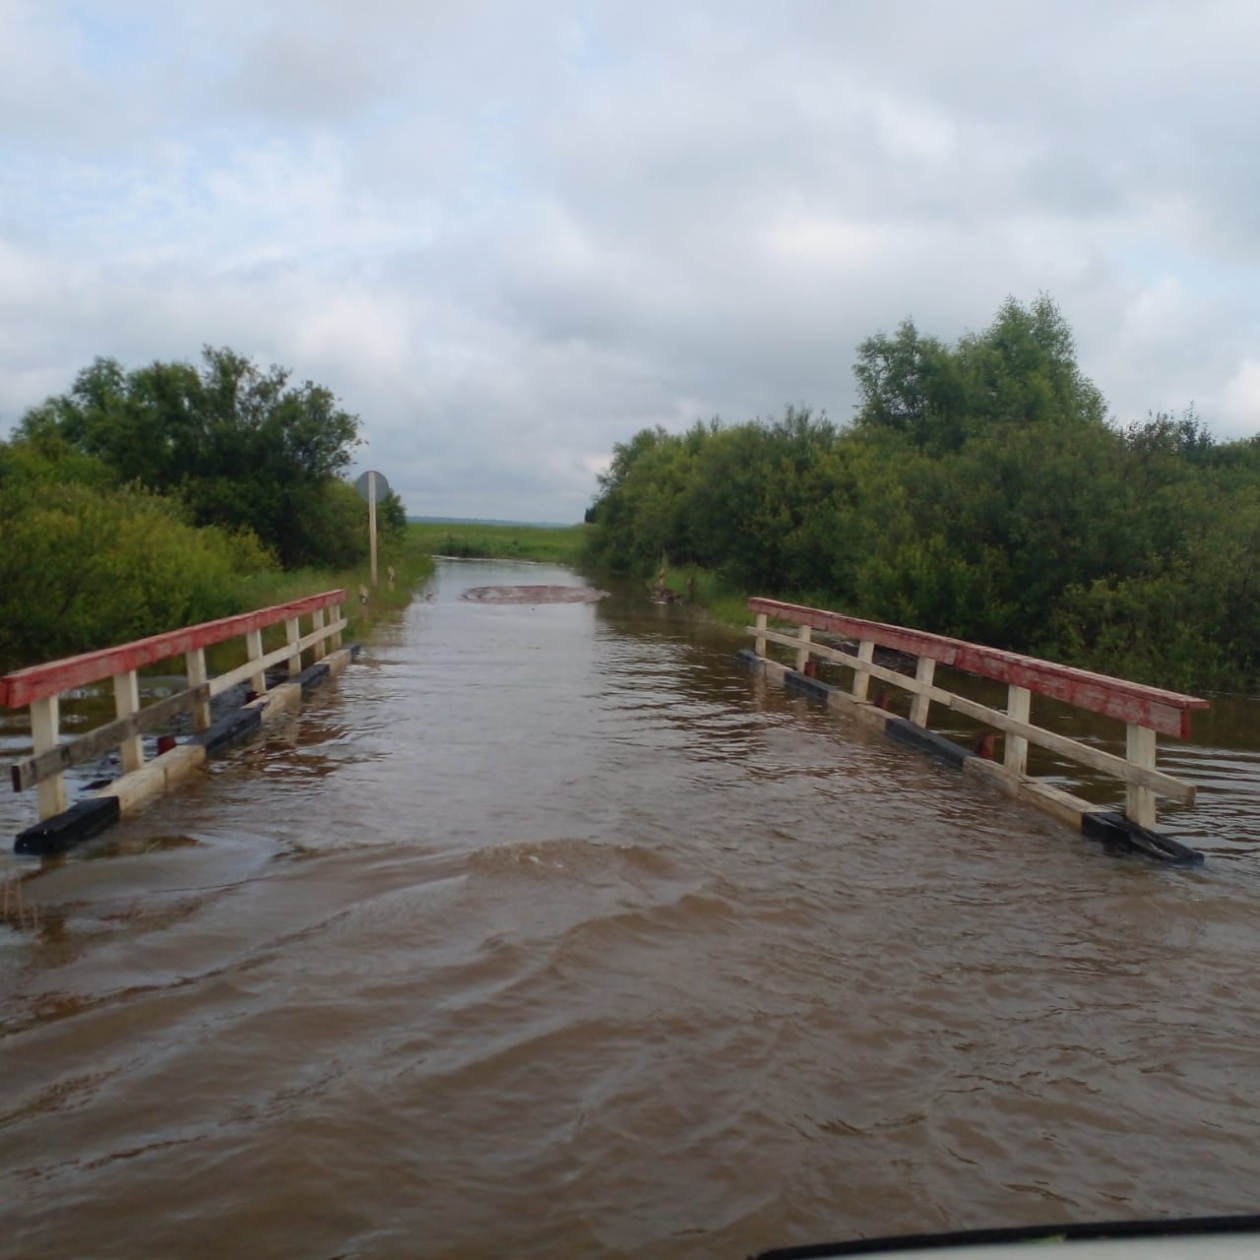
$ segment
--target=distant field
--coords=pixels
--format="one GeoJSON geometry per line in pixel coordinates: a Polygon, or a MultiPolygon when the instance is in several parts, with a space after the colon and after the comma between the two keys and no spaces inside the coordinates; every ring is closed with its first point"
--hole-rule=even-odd
{"type": "Polygon", "coordinates": [[[410,541],[431,554],[472,558],[497,558],[524,559],[565,564],[576,563],[580,558],[585,540],[586,525],[555,526],[500,523],[410,520],[408,525],[410,541]]]}

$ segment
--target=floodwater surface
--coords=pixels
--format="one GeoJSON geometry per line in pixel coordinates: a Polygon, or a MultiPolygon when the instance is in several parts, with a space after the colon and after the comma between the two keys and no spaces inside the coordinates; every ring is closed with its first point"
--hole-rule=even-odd
{"type": "MultiPolygon", "coordinates": [[[[1260,1203],[1260,800],[1254,702],[1231,702],[1197,718],[1199,743],[1161,753],[1161,764],[1202,784],[1199,807],[1169,816],[1168,831],[1206,851],[1207,865],[1187,872],[1107,855],[1052,819],[741,672],[734,637],[623,592],[596,604],[494,605],[459,598],[483,585],[581,583],[554,567],[450,562],[396,625],[380,627],[360,661],[286,724],[64,862],[42,866],[6,857],[0,874],[22,874],[23,915],[0,923],[0,1252],[16,1256],[531,1257],[738,1257],[773,1246],[896,1232],[1256,1210],[1260,1203]]],[[[5,802],[5,839],[27,820],[5,802]]]]}

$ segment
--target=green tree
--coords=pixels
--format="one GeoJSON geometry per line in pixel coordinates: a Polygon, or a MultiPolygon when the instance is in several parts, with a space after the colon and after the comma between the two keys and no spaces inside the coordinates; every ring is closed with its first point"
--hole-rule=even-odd
{"type": "Polygon", "coordinates": [[[861,400],[855,427],[869,433],[890,433],[937,452],[957,452],[968,438],[982,435],[1000,427],[1045,424],[1103,425],[1106,404],[1099,390],[1079,371],[1071,330],[1052,300],[1043,294],[1027,307],[1009,297],[984,333],[965,336],[952,349],[936,338],[921,336],[911,321],[903,322],[894,337],[879,333],[860,344],[854,370],[861,400]]]}
{"type": "Polygon", "coordinates": [[[71,390],[27,412],[18,434],[38,446],[61,442],[77,453],[96,458],[113,470],[118,485],[135,482],[157,492],[177,494],[189,506],[195,524],[250,529],[288,566],[326,563],[347,544],[327,535],[329,486],[346,468],[358,443],[358,418],[341,408],[331,391],[309,381],[294,386],[287,370],[276,365],[265,371],[231,349],[205,347],[200,370],[184,363],[155,363],[127,373],[114,359],[99,359],[77,376],[71,390]]]}
{"type": "Polygon", "coordinates": [[[650,428],[617,447],[590,514],[596,558],[615,567],[647,573],[661,560],[698,564],[750,592],[808,597],[862,615],[1081,663],[1156,683],[1252,685],[1260,679],[1260,439],[1217,443],[1192,408],[1120,427],[1108,423],[1103,395],[1079,370],[1070,329],[1049,297],[1025,306],[1008,298],[987,329],[948,345],[907,323],[863,341],[854,366],[863,403],[851,428],[840,431],[802,406],[773,421],[697,424],[683,435],[650,428]]]}

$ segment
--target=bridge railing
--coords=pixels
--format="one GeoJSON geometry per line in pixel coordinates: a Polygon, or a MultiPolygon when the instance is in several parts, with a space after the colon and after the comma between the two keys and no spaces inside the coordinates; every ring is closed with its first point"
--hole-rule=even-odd
{"type": "Polygon", "coordinates": [[[34,666],[0,677],[0,707],[16,709],[29,705],[33,755],[10,766],[14,791],[36,787],[41,822],[66,809],[65,771],[118,747],[125,773],[140,769],[144,762],[142,734],[166,723],[179,714],[191,711],[194,730],[203,731],[210,726],[211,698],[246,680],[258,696],[267,692],[265,670],[286,661],[290,677],[302,672],[301,653],[309,650],[316,661],[341,644],[345,590],[338,589],[258,610],[184,628],[105,649],[34,666]],[[63,743],[60,738],[60,697],[68,691],[112,678],[117,719],[63,743]],[[188,688],[141,707],[137,670],[182,655],[188,688]],[[211,677],[207,674],[206,648],[243,637],[247,659],[242,666],[211,677]],[[269,652],[263,652],[262,630],[281,623],[285,626],[286,644],[269,652]],[[301,619],[307,618],[309,628],[303,633],[301,619]]]}
{"type": "Polygon", "coordinates": [[[926,729],[933,703],[965,715],[1005,734],[1002,766],[1009,776],[1025,778],[1030,743],[1124,782],[1126,789],[1125,817],[1142,828],[1154,829],[1157,797],[1193,805],[1196,787],[1161,771],[1156,767],[1157,734],[1188,738],[1192,711],[1209,707],[1206,700],[939,635],[769,599],[753,598],[747,603],[757,622],[748,628],[758,656],[765,658],[767,642],[795,649],[795,670],[803,672],[812,656],[854,670],[851,699],[866,704],[871,677],[912,693],[909,722],[926,729]],[[1034,693],[1117,719],[1126,725],[1126,757],[1119,757],[1031,722],[1031,700],[1034,693]],[[1009,685],[1006,711],[995,709],[936,685],[935,670],[938,663],[1009,685]],[[874,663],[876,646],[917,658],[914,677],[874,663]],[[857,644],[855,653],[811,641],[815,629],[857,644]],[[769,619],[796,626],[795,635],[769,628],[769,619]]]}

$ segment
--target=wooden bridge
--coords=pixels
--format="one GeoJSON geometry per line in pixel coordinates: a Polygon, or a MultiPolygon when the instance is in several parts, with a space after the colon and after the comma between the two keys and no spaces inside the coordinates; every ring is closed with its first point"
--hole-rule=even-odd
{"type": "MultiPolygon", "coordinates": [[[[1098,839],[1166,860],[1196,862],[1203,856],[1155,831],[1157,799],[1193,805],[1195,787],[1157,768],[1157,735],[1188,738],[1192,712],[1209,706],[1205,700],[934,634],[770,599],[750,599],[755,650],[741,654],[749,665],[832,707],[849,710],[899,741],[936,754],[1047,810],[1098,839]],[[1106,810],[1027,772],[1030,745],[1120,781],[1126,790],[1123,811],[1106,810]],[[1033,722],[1032,697],[1043,696],[1113,719],[1125,728],[1124,757],[1033,722]],[[1007,685],[1005,710],[978,702],[936,675],[938,666],[1007,685]],[[933,707],[971,719],[988,731],[977,750],[964,747],[930,730],[933,707]],[[910,695],[907,719],[888,712],[886,695],[869,700],[871,678],[910,695]],[[853,672],[845,687],[818,678],[818,662],[853,672]],[[897,654],[891,662],[876,662],[877,648],[897,654]],[[1002,740],[1001,760],[992,757],[997,738],[1002,740]]],[[[92,835],[189,774],[206,759],[299,703],[305,689],[346,665],[355,650],[342,647],[344,590],[334,591],[19,671],[0,678],[0,707],[30,707],[33,752],[10,767],[14,791],[37,788],[39,822],[17,836],[17,853],[50,853],[92,835]],[[63,694],[111,678],[116,719],[69,740],[61,737],[58,707],[63,694]],[[119,749],[122,774],[67,807],[65,771],[119,749]],[[186,686],[142,706],[137,671],[181,657],[186,686]],[[206,648],[240,639],[244,641],[245,662],[212,677],[207,671],[206,648]],[[179,741],[168,733],[158,742],[157,755],[146,762],[142,735],[163,730],[188,713],[192,735],[179,741]],[[212,723],[211,700],[246,683],[246,699],[212,723]],[[265,651],[263,634],[283,627],[284,641],[265,651]],[[285,679],[269,689],[267,670],[283,664],[285,679]]]]}
{"type": "Polygon", "coordinates": [[[1155,832],[1157,797],[1188,805],[1194,804],[1195,787],[1157,769],[1157,735],[1188,738],[1192,712],[1209,707],[1206,700],[955,639],[771,599],[753,598],[748,603],[757,620],[748,628],[756,643],[748,662],[781,680],[784,685],[851,712],[882,728],[892,738],[927,750],[986,778],[1101,840],[1166,860],[1194,863],[1203,855],[1155,832]],[[1108,811],[1027,773],[1030,744],[1125,783],[1124,811],[1108,811]],[[1117,720],[1125,726],[1126,756],[1121,757],[1032,722],[1032,696],[1041,695],[1117,720]],[[1001,734],[1004,744],[1001,762],[944,738],[928,729],[933,704],[965,716],[1001,734]],[[986,706],[940,684],[935,675],[938,664],[1008,685],[1006,710],[986,706]],[[895,717],[868,699],[872,677],[911,695],[909,718],[895,717]],[[853,672],[848,689],[820,682],[812,665],[818,659],[853,672]],[[914,663],[914,676],[875,662],[876,647],[887,649],[914,663]],[[790,650],[792,667],[768,655],[768,643],[790,650]],[[815,630],[830,636],[830,644],[813,641],[815,630]]]}
{"type": "Polygon", "coordinates": [[[301,702],[302,692],[343,668],[358,648],[342,648],[344,591],[338,589],[282,604],[145,638],[137,641],[24,669],[0,678],[0,708],[29,707],[33,754],[10,766],[14,791],[36,787],[39,823],[18,834],[16,853],[52,853],[94,834],[191,773],[207,759],[301,702]],[[117,718],[80,736],[62,741],[60,727],[60,701],[63,694],[111,678],[117,718]],[[89,791],[68,809],[65,771],[92,762],[116,748],[120,753],[122,775],[103,787],[89,791]],[[142,706],[138,670],[168,661],[182,662],[186,687],[142,706]],[[245,663],[213,676],[207,673],[206,648],[243,639],[245,663]],[[158,755],[146,763],[143,734],[161,730],[185,713],[191,715],[192,738],[179,742],[169,734],[158,742],[158,755]],[[248,683],[246,700],[212,722],[212,699],[248,683]],[[287,669],[286,680],[269,690],[266,671],[281,664],[287,669]],[[284,632],[284,644],[264,651],[264,632],[284,632]]]}

